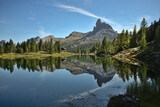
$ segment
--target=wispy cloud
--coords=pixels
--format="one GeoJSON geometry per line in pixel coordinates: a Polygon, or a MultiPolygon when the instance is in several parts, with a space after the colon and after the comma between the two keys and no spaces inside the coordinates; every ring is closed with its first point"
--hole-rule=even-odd
{"type": "Polygon", "coordinates": [[[61,4],[57,4],[56,7],[62,8],[67,10],[67,11],[79,13],[81,14],[95,18],[99,18],[104,21],[111,24],[112,24],[116,23],[106,18],[99,16],[96,15],[90,12],[83,9],[72,6],[68,5],[61,4]]]}
{"type": "Polygon", "coordinates": [[[52,34],[48,33],[45,31],[43,26],[40,26],[40,30],[39,28],[38,33],[39,33],[41,37],[44,37],[50,35],[52,34]]]}
{"type": "MultiPolygon", "coordinates": [[[[99,18],[107,23],[111,24],[113,26],[114,30],[118,31],[119,32],[120,32],[124,29],[129,29],[127,30],[132,31],[135,24],[140,23],[140,22],[144,17],[146,20],[150,20],[151,18],[149,15],[141,17],[136,18],[139,20],[139,21],[134,24],[133,25],[133,21],[132,23],[128,23],[127,25],[121,25],[121,24],[107,18],[99,16],[93,13],[88,11],[81,8],[75,7],[75,6],[60,4],[55,4],[57,5],[53,5],[59,8],[62,8],[66,10],[66,11],[78,13],[84,15],[95,18],[99,19],[97,18],[99,18]]],[[[89,2],[90,0],[87,1],[89,2]]]]}
{"type": "Polygon", "coordinates": [[[96,15],[88,11],[81,8],[80,8],[73,6],[61,4],[58,4],[54,6],[56,6],[56,7],[65,9],[66,10],[70,12],[80,13],[80,14],[95,18],[100,19],[106,22],[107,23],[111,24],[116,31],[121,32],[122,29],[126,28],[126,26],[122,26],[122,25],[114,21],[107,19],[107,18],[96,15]]]}

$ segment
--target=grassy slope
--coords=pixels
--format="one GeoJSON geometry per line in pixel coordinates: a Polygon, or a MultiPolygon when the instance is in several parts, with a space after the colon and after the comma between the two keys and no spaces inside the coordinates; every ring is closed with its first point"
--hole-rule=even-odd
{"type": "Polygon", "coordinates": [[[5,53],[1,55],[0,54],[0,58],[5,59],[11,59],[24,58],[28,58],[32,59],[36,58],[34,59],[39,59],[51,56],[54,57],[66,57],[76,55],[75,53],[65,52],[57,53],[49,54],[43,51],[39,51],[41,52],[36,52],[22,53],[23,54],[17,53],[5,53]]]}

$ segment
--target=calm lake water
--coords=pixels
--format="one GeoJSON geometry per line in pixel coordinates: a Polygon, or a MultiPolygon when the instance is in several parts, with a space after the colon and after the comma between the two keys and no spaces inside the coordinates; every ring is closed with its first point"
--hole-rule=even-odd
{"type": "Polygon", "coordinates": [[[151,69],[146,65],[139,66],[123,63],[115,59],[107,58],[103,58],[95,56],[73,56],[66,58],[54,58],[50,57],[42,60],[34,59],[22,59],[8,60],[0,59],[0,107],[68,107],[72,106],[81,107],[106,107],[110,98],[113,96],[121,94],[130,94],[138,96],[142,96],[148,94],[153,95],[151,94],[159,93],[160,79],[159,73],[151,69]]]}

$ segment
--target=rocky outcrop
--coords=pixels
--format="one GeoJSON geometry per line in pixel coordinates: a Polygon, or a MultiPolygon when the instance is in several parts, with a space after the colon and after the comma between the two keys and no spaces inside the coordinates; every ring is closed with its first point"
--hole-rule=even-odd
{"type": "Polygon", "coordinates": [[[73,31],[70,35],[69,33],[69,36],[65,37],[68,38],[81,37],[85,36],[85,35],[89,33],[83,33],[74,31],[74,33],[73,31]]]}
{"type": "Polygon", "coordinates": [[[101,42],[106,35],[107,39],[112,41],[113,39],[117,37],[118,34],[116,33],[110,25],[105,23],[106,22],[101,22],[101,21],[99,18],[96,23],[96,26],[92,29],[94,30],[86,33],[77,32],[75,31],[70,34],[65,38],[56,38],[52,35],[49,35],[43,38],[38,37],[29,39],[29,40],[34,39],[36,43],[39,43],[40,39],[42,39],[43,43],[50,41],[52,39],[53,41],[53,45],[56,41],[60,41],[60,42],[62,46],[63,47],[64,47],[69,51],[75,51],[80,48],[80,49],[89,48],[90,48],[97,43],[101,42]]]}
{"type": "Polygon", "coordinates": [[[140,107],[139,102],[139,98],[134,97],[136,96],[128,95],[118,95],[120,96],[115,96],[111,98],[107,106],[108,107],[140,107]]]}
{"type": "Polygon", "coordinates": [[[73,41],[67,42],[63,41],[66,42],[62,44],[64,48],[65,47],[69,50],[74,51],[80,48],[80,49],[89,48],[90,48],[97,43],[101,42],[106,35],[107,39],[112,41],[113,39],[117,37],[118,34],[114,31],[110,25],[103,22],[102,23],[100,19],[98,19],[96,23],[96,25],[93,29],[93,31],[86,33],[82,33],[84,34],[75,32],[74,33],[69,35],[68,37],[74,37],[72,36],[77,37],[74,35],[80,35],[78,36],[79,38],[73,40],[73,41]]]}

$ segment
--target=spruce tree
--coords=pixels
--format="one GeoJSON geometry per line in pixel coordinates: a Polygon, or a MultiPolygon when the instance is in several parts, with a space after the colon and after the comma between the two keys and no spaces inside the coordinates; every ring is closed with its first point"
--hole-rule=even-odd
{"type": "Polygon", "coordinates": [[[21,51],[21,47],[19,43],[19,41],[16,46],[16,53],[20,53],[21,51]]]}
{"type": "Polygon", "coordinates": [[[147,23],[145,19],[144,17],[141,23],[141,30],[140,28],[141,37],[139,42],[139,46],[140,45],[142,49],[146,47],[146,33],[147,23]]]}
{"type": "Polygon", "coordinates": [[[12,39],[10,39],[9,44],[9,50],[10,54],[12,52],[14,52],[14,44],[12,39]]]}
{"type": "Polygon", "coordinates": [[[146,46],[146,33],[144,29],[142,32],[142,37],[139,43],[140,43],[141,48],[144,49],[146,46]]]}
{"type": "Polygon", "coordinates": [[[107,45],[107,40],[106,35],[102,41],[102,50],[106,55],[107,51],[106,47],[107,45]]]}
{"type": "Polygon", "coordinates": [[[49,44],[49,52],[50,54],[54,53],[54,48],[53,44],[53,40],[52,38],[49,44]]]}
{"type": "Polygon", "coordinates": [[[137,46],[137,41],[136,43],[137,39],[137,36],[136,25],[134,26],[133,35],[131,36],[130,45],[131,49],[132,48],[137,46]]]}
{"type": "Polygon", "coordinates": [[[4,46],[0,46],[0,54],[2,55],[4,52],[4,46]]]}
{"type": "Polygon", "coordinates": [[[156,34],[155,39],[156,42],[160,42],[160,26],[159,24],[156,30],[156,34]]]}
{"type": "Polygon", "coordinates": [[[30,40],[27,40],[27,44],[28,52],[31,52],[31,45],[30,40]]]}
{"type": "Polygon", "coordinates": [[[55,52],[56,52],[60,53],[61,51],[61,46],[59,41],[56,41],[54,45],[55,52]]]}
{"type": "Polygon", "coordinates": [[[36,44],[34,39],[31,39],[31,50],[32,52],[36,52],[36,44]]]}
{"type": "Polygon", "coordinates": [[[42,51],[43,47],[42,39],[40,39],[39,46],[39,50],[42,51]]]}

